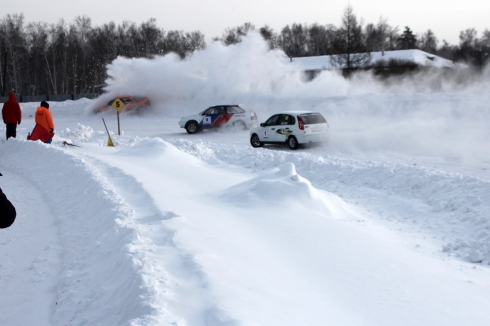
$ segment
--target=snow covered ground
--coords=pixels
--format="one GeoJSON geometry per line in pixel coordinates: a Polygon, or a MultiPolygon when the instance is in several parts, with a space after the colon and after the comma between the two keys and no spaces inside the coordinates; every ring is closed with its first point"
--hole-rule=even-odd
{"type": "Polygon", "coordinates": [[[0,186],[17,208],[18,216],[11,228],[0,230],[0,325],[429,325],[488,325],[490,300],[490,116],[489,73],[475,77],[462,87],[443,80],[439,92],[424,92],[420,81],[400,81],[384,88],[367,76],[348,81],[332,72],[306,83],[280,52],[268,52],[259,37],[252,35],[236,46],[225,47],[215,44],[182,63],[172,56],[150,60],[117,59],[109,68],[108,94],[100,99],[50,103],[57,131],[52,145],[23,140],[34,125],[33,115],[38,103],[22,103],[23,119],[16,139],[4,140],[5,126],[0,125],[0,186]],[[177,125],[179,118],[219,103],[240,103],[256,111],[261,122],[275,111],[300,108],[321,111],[330,123],[330,141],[324,145],[292,151],[283,145],[252,149],[247,131],[219,130],[189,135],[177,125]],[[147,112],[120,114],[122,135],[117,134],[116,112],[93,115],[89,110],[113,95],[127,93],[150,96],[153,106],[147,112]],[[108,147],[102,116],[107,124],[116,147],[108,147]],[[82,147],[63,146],[65,140],[82,147]]]}

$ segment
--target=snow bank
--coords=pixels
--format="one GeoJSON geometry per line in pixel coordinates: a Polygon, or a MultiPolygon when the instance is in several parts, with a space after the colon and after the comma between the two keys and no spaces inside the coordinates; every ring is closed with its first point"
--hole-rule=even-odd
{"type": "MultiPolygon", "coordinates": [[[[294,164],[296,170],[316,187],[339,195],[349,202],[371,208],[378,207],[380,217],[389,222],[401,223],[410,229],[415,229],[427,235],[435,236],[440,251],[467,261],[490,263],[490,181],[477,178],[442,172],[405,164],[365,162],[326,156],[321,157],[305,153],[295,153],[284,151],[273,151],[248,147],[226,146],[203,142],[197,143],[181,139],[170,141],[181,150],[188,152],[209,163],[220,161],[248,168],[254,171],[264,171],[276,166],[286,166],[286,172],[294,164]],[[386,200],[398,203],[398,207],[386,206],[386,200]],[[388,210],[380,210],[384,205],[388,210]],[[403,213],[397,214],[400,209],[403,213]],[[425,214],[428,209],[429,215],[425,214]]],[[[259,176],[255,182],[242,185],[233,190],[256,187],[255,193],[266,195],[267,191],[259,188],[257,180],[261,180],[259,176]]]]}
{"type": "Polygon", "coordinates": [[[301,151],[287,151],[196,140],[148,138],[117,136],[118,148],[109,148],[99,143],[107,137],[82,124],[72,130],[65,130],[65,136],[79,137],[84,147],[62,149],[59,140],[51,145],[13,139],[2,144],[0,155],[3,168],[20,171],[39,188],[57,221],[62,252],[60,274],[51,311],[53,324],[65,324],[202,325],[241,324],[282,325],[290,323],[357,325],[362,322],[371,325],[410,324],[431,325],[439,323],[486,325],[488,253],[488,220],[489,184],[486,180],[417,167],[413,165],[344,159],[301,151]],[[25,164],[34,157],[43,164],[25,164]],[[431,243],[437,243],[438,252],[432,251],[431,243]],[[257,175],[249,179],[250,170],[257,175]]]}
{"type": "Polygon", "coordinates": [[[326,209],[320,195],[317,190],[312,187],[310,182],[297,174],[293,163],[285,163],[277,169],[268,171],[264,174],[225,190],[222,196],[230,202],[234,202],[238,205],[246,207],[250,205],[255,205],[260,202],[269,204],[280,205],[286,203],[297,204],[301,206],[316,207],[314,210],[321,208],[326,209]]]}
{"type": "Polygon", "coordinates": [[[98,174],[82,159],[78,159],[65,153],[62,149],[42,143],[12,139],[3,144],[0,158],[4,167],[16,171],[32,181],[43,195],[47,204],[51,209],[56,219],[60,247],[62,248],[60,276],[53,296],[57,300],[51,303],[53,324],[102,324],[107,325],[124,324],[129,320],[141,318],[153,311],[145,300],[147,288],[143,287],[143,279],[137,272],[137,267],[129,246],[135,239],[135,233],[120,222],[131,217],[131,212],[126,210],[119,196],[104,180],[104,176],[98,174]]]}

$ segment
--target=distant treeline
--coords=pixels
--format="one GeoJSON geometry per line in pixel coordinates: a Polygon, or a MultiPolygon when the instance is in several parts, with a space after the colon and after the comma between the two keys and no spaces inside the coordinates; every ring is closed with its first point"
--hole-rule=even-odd
{"type": "MultiPolygon", "coordinates": [[[[118,26],[113,22],[93,27],[89,17],[79,16],[70,24],[61,19],[56,25],[40,22],[26,23],[23,14],[9,14],[0,20],[0,75],[1,79],[0,92],[14,90],[16,94],[29,95],[94,93],[100,92],[107,77],[106,65],[119,56],[131,58],[148,58],[173,52],[184,58],[195,51],[206,48],[205,35],[198,31],[188,32],[173,30],[167,31],[157,26],[155,18],[138,25],[127,20],[118,26]]],[[[238,43],[251,30],[256,30],[268,41],[271,49],[280,48],[290,57],[299,57],[325,55],[337,55],[336,60],[339,65],[358,68],[367,57],[341,56],[345,54],[364,53],[402,49],[419,49],[455,61],[459,61],[482,67],[488,59],[490,51],[490,32],[487,28],[479,38],[474,27],[460,32],[459,45],[452,45],[444,40],[441,43],[430,29],[420,34],[414,34],[408,26],[402,29],[389,25],[387,19],[381,18],[377,24],[362,25],[349,6],[343,14],[341,26],[313,24],[294,24],[285,26],[281,31],[276,32],[267,25],[259,28],[249,23],[226,29],[221,36],[213,37],[213,41],[220,41],[227,45],[238,43]]]]}

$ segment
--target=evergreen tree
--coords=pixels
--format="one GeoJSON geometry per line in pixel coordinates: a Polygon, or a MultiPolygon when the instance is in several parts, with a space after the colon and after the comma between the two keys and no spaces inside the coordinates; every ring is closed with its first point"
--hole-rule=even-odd
{"type": "Polygon", "coordinates": [[[405,50],[410,49],[416,49],[417,41],[416,37],[408,26],[406,26],[404,31],[398,40],[398,48],[401,49],[405,50]]]}

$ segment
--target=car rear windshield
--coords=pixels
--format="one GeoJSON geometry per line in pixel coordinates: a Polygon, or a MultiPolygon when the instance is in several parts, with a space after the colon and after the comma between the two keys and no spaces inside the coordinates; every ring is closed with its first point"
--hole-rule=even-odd
{"type": "Polygon", "coordinates": [[[307,113],[309,114],[305,114],[299,115],[303,121],[303,122],[305,125],[314,124],[326,123],[326,121],[324,117],[321,114],[317,113],[307,113]]]}

